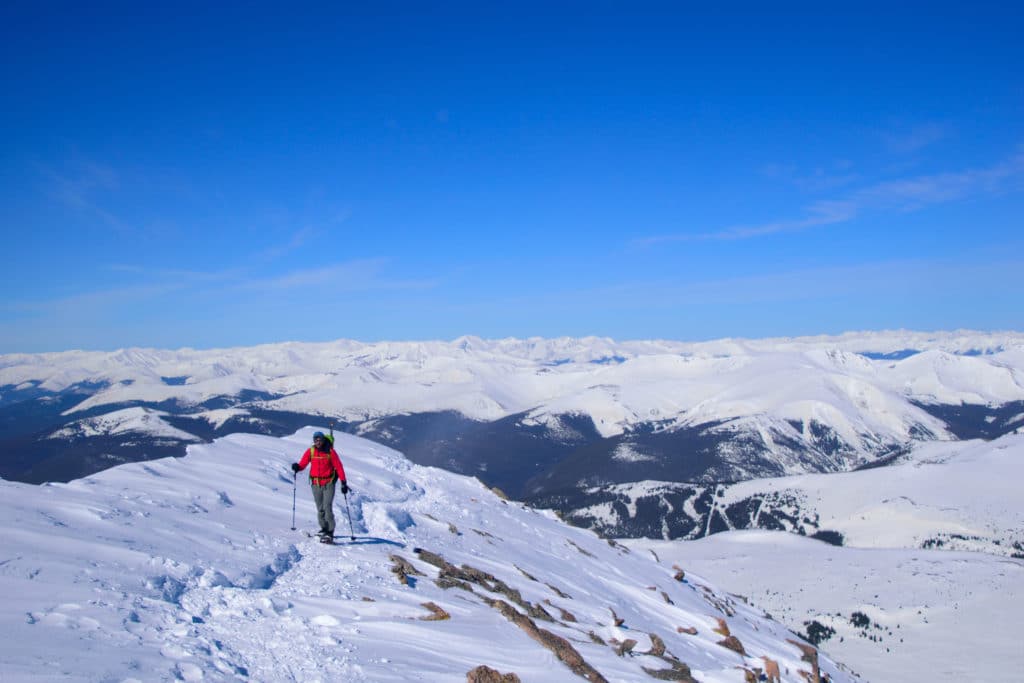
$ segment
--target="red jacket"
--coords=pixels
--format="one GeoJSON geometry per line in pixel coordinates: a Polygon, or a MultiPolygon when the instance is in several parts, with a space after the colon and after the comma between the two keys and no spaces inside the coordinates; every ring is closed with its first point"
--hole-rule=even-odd
{"type": "Polygon", "coordinates": [[[314,446],[306,450],[298,464],[300,471],[312,462],[310,470],[310,479],[316,484],[321,486],[330,483],[336,475],[342,482],[346,481],[346,476],[340,459],[333,447],[327,452],[318,450],[314,446]]]}

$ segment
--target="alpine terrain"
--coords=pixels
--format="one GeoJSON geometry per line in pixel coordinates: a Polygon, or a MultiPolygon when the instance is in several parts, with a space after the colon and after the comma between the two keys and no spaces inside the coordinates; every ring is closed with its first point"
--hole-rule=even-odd
{"type": "Polygon", "coordinates": [[[312,426],[284,439],[240,434],[189,447],[187,456],[119,466],[76,481],[42,486],[1,481],[0,588],[5,596],[0,661],[4,681],[187,681],[210,680],[307,681],[451,681],[482,680],[561,681],[746,681],[777,670],[784,681],[855,681],[859,678],[759,610],[667,553],[631,548],[561,522],[555,515],[503,499],[475,479],[412,464],[392,449],[348,434],[336,439],[353,492],[336,500],[340,544],[327,546],[306,535],[316,520],[307,482],[293,478],[287,464],[311,442],[312,426]],[[294,499],[298,529],[291,528],[294,499]]]}

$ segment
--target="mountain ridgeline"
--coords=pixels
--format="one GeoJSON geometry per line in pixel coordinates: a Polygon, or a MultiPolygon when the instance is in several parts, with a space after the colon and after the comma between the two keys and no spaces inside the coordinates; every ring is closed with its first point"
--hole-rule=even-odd
{"type": "Polygon", "coordinates": [[[414,462],[475,476],[513,498],[559,511],[569,519],[611,535],[688,539],[726,529],[779,528],[810,535],[827,532],[783,497],[754,496],[721,505],[715,503],[734,483],[799,474],[836,473],[897,463],[916,443],[998,438],[1024,427],[1024,335],[1011,334],[899,332],[780,340],[726,340],[696,344],[669,342],[615,342],[605,339],[457,340],[453,342],[286,344],[213,351],[131,351],[0,356],[0,477],[24,482],[67,481],[122,463],[184,454],[188,446],[240,431],[281,437],[309,424],[324,424],[392,446],[414,462]]]}

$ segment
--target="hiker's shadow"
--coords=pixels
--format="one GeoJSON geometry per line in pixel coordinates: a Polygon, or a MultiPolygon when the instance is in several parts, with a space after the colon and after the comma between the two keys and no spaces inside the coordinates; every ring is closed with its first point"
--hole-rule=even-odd
{"type": "Polygon", "coordinates": [[[405,544],[388,539],[364,536],[365,537],[356,537],[351,540],[345,540],[344,543],[348,545],[387,545],[404,548],[405,544]]]}

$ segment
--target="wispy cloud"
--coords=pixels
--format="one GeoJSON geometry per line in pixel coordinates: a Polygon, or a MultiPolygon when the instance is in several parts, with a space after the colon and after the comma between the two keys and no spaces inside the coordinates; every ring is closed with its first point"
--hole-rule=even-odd
{"type": "Polygon", "coordinates": [[[133,302],[139,302],[180,291],[186,287],[183,283],[164,282],[162,283],[136,284],[85,291],[63,296],[35,300],[27,299],[6,301],[0,308],[9,313],[50,316],[79,317],[91,315],[98,310],[115,308],[133,302]]]}
{"type": "Polygon", "coordinates": [[[114,213],[104,207],[97,196],[105,192],[117,191],[121,186],[121,177],[112,167],[92,161],[73,161],[68,163],[60,170],[41,163],[35,165],[48,184],[48,190],[55,200],[91,219],[97,219],[108,227],[122,233],[133,233],[131,226],[114,213]]]}
{"type": "Polygon", "coordinates": [[[315,240],[321,232],[313,227],[307,226],[293,233],[287,242],[269,247],[257,253],[254,257],[261,261],[273,261],[301,249],[315,240]]]}
{"type": "Polygon", "coordinates": [[[1005,161],[987,168],[966,170],[961,172],[936,174],[881,183],[854,194],[853,200],[863,208],[893,208],[903,211],[915,210],[936,204],[982,195],[997,194],[1007,190],[1020,190],[1020,180],[1024,177],[1024,148],[1005,161]]]}
{"type": "Polygon", "coordinates": [[[63,320],[99,320],[129,310],[156,310],[172,302],[179,304],[190,301],[201,307],[209,305],[223,294],[234,296],[240,293],[264,295],[280,294],[289,297],[304,297],[317,293],[341,294],[346,293],[427,290],[438,287],[443,281],[439,278],[394,278],[387,273],[388,260],[384,259],[366,259],[290,271],[282,274],[259,277],[237,269],[206,271],[144,268],[132,265],[112,265],[107,269],[127,275],[125,284],[45,298],[8,299],[0,303],[0,315],[12,319],[63,320]]]}
{"type": "Polygon", "coordinates": [[[198,285],[206,283],[221,283],[242,278],[246,272],[239,268],[234,268],[217,271],[202,271],[186,269],[162,268],[156,268],[131,264],[112,264],[106,268],[113,272],[132,274],[151,280],[175,282],[184,287],[198,285]]]}
{"type": "Polygon", "coordinates": [[[912,127],[906,130],[882,133],[882,137],[886,147],[890,152],[903,155],[916,153],[948,137],[952,130],[951,126],[939,123],[927,123],[912,127]]]}
{"type": "MultiPolygon", "coordinates": [[[[1024,260],[1013,256],[994,257],[990,251],[978,250],[958,259],[892,259],[840,265],[778,270],[755,274],[686,281],[684,277],[612,282],[590,287],[550,289],[540,293],[470,299],[447,306],[454,312],[478,312],[482,315],[491,311],[552,313],[572,318],[577,312],[599,310],[606,314],[611,311],[632,315],[645,310],[656,310],[661,318],[686,317],[686,311],[705,311],[716,308],[728,319],[736,307],[762,306],[766,312],[777,306],[798,306],[803,302],[857,302],[858,313],[895,307],[898,315],[908,314],[904,302],[915,301],[925,306],[946,294],[971,297],[987,292],[1003,292],[1010,296],[1021,289],[1018,274],[1024,266],[1024,260]]],[[[792,320],[804,319],[811,314],[809,310],[792,320]]]]}
{"type": "Polygon", "coordinates": [[[254,273],[252,269],[233,268],[213,271],[204,271],[181,269],[155,269],[125,264],[112,265],[109,269],[140,276],[154,282],[155,291],[160,291],[158,287],[173,287],[177,289],[202,291],[211,286],[241,290],[272,292],[286,292],[312,288],[329,289],[334,292],[351,291],[425,289],[436,287],[441,280],[435,278],[413,279],[394,278],[386,272],[390,263],[387,258],[355,260],[317,266],[293,269],[282,273],[270,274],[254,273]]]}
{"type": "Polygon", "coordinates": [[[258,251],[253,254],[253,259],[267,262],[274,261],[304,248],[321,240],[351,218],[351,209],[344,206],[330,206],[322,190],[318,189],[310,193],[316,197],[313,201],[317,205],[315,210],[307,211],[299,218],[295,217],[295,212],[289,209],[281,209],[269,218],[268,223],[292,227],[291,235],[287,239],[258,251]],[[328,206],[320,206],[326,202],[328,206]]]}
{"type": "Polygon", "coordinates": [[[904,212],[915,211],[929,206],[978,196],[998,194],[1004,192],[1020,191],[1024,174],[1024,148],[1014,155],[995,165],[985,168],[920,176],[878,183],[834,199],[817,201],[805,207],[800,217],[749,225],[732,226],[721,230],[653,236],[634,240],[633,244],[640,247],[672,242],[691,242],[715,240],[742,240],[848,222],[866,211],[886,210],[904,212]]]}
{"type": "Polygon", "coordinates": [[[805,214],[802,218],[749,225],[733,226],[719,231],[699,233],[685,233],[649,237],[635,240],[634,244],[638,246],[650,246],[663,243],[676,242],[717,241],[741,240],[765,236],[778,233],[802,231],[810,228],[839,223],[850,220],[856,216],[858,209],[856,203],[845,200],[817,201],[805,209],[805,214]]]}
{"type": "Polygon", "coordinates": [[[385,268],[388,264],[387,259],[363,259],[327,265],[314,268],[305,268],[274,276],[252,278],[239,283],[239,287],[243,289],[271,291],[283,291],[315,287],[324,288],[329,287],[333,292],[348,291],[422,289],[435,288],[439,281],[435,279],[394,279],[385,275],[385,268]]]}
{"type": "Polygon", "coordinates": [[[786,182],[794,186],[802,192],[817,193],[828,192],[852,185],[860,179],[860,175],[852,170],[853,164],[847,160],[837,160],[828,167],[818,167],[809,172],[799,170],[795,165],[775,164],[769,164],[762,167],[759,172],[769,179],[786,182]]]}

